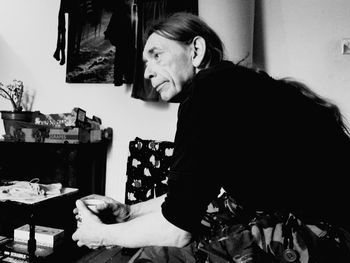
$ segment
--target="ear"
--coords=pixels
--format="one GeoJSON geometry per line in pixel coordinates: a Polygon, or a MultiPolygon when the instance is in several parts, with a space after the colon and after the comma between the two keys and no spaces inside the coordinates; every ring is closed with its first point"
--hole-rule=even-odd
{"type": "Polygon", "coordinates": [[[197,36],[192,40],[192,55],[192,63],[195,68],[199,68],[204,58],[205,53],[206,49],[206,43],[203,37],[197,36]]]}

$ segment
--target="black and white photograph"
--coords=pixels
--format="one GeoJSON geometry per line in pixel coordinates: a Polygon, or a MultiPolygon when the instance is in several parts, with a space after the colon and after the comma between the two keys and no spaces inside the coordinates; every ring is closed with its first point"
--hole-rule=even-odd
{"type": "Polygon", "coordinates": [[[0,262],[35,263],[350,263],[350,218],[347,208],[350,141],[350,0],[44,0],[0,0],[0,262]]]}

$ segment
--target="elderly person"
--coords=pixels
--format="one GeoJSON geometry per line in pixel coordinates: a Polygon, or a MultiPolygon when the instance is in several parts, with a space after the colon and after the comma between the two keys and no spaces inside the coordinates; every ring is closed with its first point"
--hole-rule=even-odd
{"type": "MultiPolygon", "coordinates": [[[[78,200],[75,214],[79,211],[82,221],[73,236],[79,246],[97,247],[102,246],[145,247],[187,247],[201,235],[203,217],[206,213],[208,205],[216,198],[222,189],[241,206],[246,213],[241,222],[246,243],[246,252],[229,251],[228,256],[240,262],[257,262],[263,258],[267,262],[274,262],[273,257],[280,258],[279,254],[271,249],[263,248],[250,223],[256,216],[256,211],[262,211],[261,222],[278,212],[282,224],[289,225],[291,214],[295,222],[307,222],[307,225],[318,226],[317,230],[327,234],[329,229],[347,228],[348,217],[340,202],[347,199],[344,171],[350,147],[348,132],[338,108],[300,83],[290,80],[277,80],[265,73],[246,68],[224,59],[223,45],[217,34],[199,17],[186,13],[177,13],[150,26],[143,54],[146,67],[144,75],[149,80],[164,101],[179,103],[177,127],[174,143],[174,154],[169,172],[168,193],[155,199],[129,206],[121,204],[107,197],[93,196],[104,201],[97,211],[109,210],[115,217],[114,223],[105,225],[97,215],[88,211],[82,200],[78,200]],[[320,227],[325,222],[333,228],[320,227]]],[[[349,258],[348,251],[334,254],[334,250],[309,249],[299,253],[291,238],[288,247],[281,247],[287,261],[294,258],[306,263],[310,257],[319,260],[330,255],[333,263],[349,258]]],[[[331,247],[337,247],[337,235],[331,237],[331,247]]],[[[194,262],[198,259],[194,254],[189,261],[194,262]]],[[[193,246],[187,252],[193,252],[193,246]]],[[[227,235],[225,240],[231,240],[227,235]]]]}

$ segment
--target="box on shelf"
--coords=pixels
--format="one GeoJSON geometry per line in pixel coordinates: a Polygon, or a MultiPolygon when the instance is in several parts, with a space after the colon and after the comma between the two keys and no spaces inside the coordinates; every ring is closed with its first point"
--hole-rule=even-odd
{"type": "Polygon", "coordinates": [[[59,128],[72,127],[83,127],[85,122],[86,116],[86,111],[80,108],[75,107],[70,113],[47,114],[41,114],[35,118],[35,122],[33,122],[37,125],[42,125],[46,126],[59,128]]]}
{"type": "Polygon", "coordinates": [[[32,122],[15,121],[8,128],[5,135],[3,135],[6,141],[27,142],[54,143],[64,143],[73,144],[94,142],[98,142],[105,139],[110,140],[110,136],[106,137],[106,135],[111,135],[111,128],[104,129],[102,125],[102,120],[98,117],[94,115],[90,118],[86,116],[86,111],[80,108],[76,107],[69,113],[53,114],[43,114],[38,111],[36,113],[32,118],[32,122]]]}
{"type": "MultiPolygon", "coordinates": [[[[36,225],[35,228],[35,237],[37,245],[42,246],[54,248],[56,245],[60,244],[63,240],[64,234],[64,230],[62,229],[48,227],[44,226],[36,225]]],[[[29,224],[26,224],[18,228],[14,229],[14,241],[17,242],[23,243],[27,243],[29,238],[29,224]]]]}

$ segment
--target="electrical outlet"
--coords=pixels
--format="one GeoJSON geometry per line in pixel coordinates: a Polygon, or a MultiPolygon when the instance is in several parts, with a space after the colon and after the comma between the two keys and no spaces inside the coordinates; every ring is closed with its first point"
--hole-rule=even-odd
{"type": "Polygon", "coordinates": [[[343,38],[341,42],[342,54],[350,54],[350,38],[343,38]]]}

